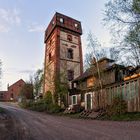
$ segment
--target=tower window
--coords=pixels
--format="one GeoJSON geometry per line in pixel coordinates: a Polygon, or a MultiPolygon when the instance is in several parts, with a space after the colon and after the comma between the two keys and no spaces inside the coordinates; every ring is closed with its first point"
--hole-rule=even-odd
{"type": "Polygon", "coordinates": [[[49,42],[50,44],[51,46],[52,44],[52,40],[51,38],[49,42]]]}
{"type": "Polygon", "coordinates": [[[53,21],[52,24],[53,25],[56,23],[53,21]]]}
{"type": "Polygon", "coordinates": [[[72,41],[72,35],[67,35],[67,39],[68,41],[72,41]]]}
{"type": "Polygon", "coordinates": [[[72,70],[68,70],[67,73],[67,77],[69,81],[70,81],[74,79],[74,71],[72,70]]]}
{"type": "Polygon", "coordinates": [[[51,61],[52,57],[51,53],[49,53],[49,63],[51,61]]]}
{"type": "Polygon", "coordinates": [[[78,28],[78,24],[76,23],[74,24],[75,28],[78,28]]]}
{"type": "Polygon", "coordinates": [[[64,23],[64,19],[62,18],[60,18],[60,23],[64,23]]]}
{"type": "Polygon", "coordinates": [[[73,49],[69,48],[68,50],[67,48],[67,58],[72,59],[73,59],[73,49]]]}

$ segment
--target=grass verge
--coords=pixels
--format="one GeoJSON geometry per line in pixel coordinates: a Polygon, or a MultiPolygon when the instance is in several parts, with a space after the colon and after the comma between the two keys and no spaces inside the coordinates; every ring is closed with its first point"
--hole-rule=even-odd
{"type": "Polygon", "coordinates": [[[105,115],[99,118],[98,120],[106,120],[119,121],[140,121],[140,112],[135,112],[131,113],[127,113],[119,115],[115,115],[109,116],[105,115]]]}

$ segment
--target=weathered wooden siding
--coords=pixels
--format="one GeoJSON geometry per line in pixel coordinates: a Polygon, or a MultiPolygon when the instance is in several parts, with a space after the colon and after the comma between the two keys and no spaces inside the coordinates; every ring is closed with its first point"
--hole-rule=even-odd
{"type": "Polygon", "coordinates": [[[122,97],[127,103],[127,108],[128,112],[140,112],[140,78],[138,78],[136,79],[127,81],[120,84],[115,84],[111,86],[107,87],[101,91],[100,89],[100,91],[96,91],[95,94],[96,94],[96,98],[94,99],[98,100],[97,96],[99,96],[99,105],[96,103],[98,102],[97,100],[95,105],[94,103],[94,108],[98,107],[99,106],[101,108],[105,108],[106,106],[111,104],[114,97],[118,96],[122,96],[122,97]]]}

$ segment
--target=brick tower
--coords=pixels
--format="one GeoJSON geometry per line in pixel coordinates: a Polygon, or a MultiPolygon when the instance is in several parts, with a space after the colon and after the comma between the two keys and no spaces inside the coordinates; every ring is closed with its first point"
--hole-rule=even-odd
{"type": "Polygon", "coordinates": [[[54,81],[59,79],[62,84],[67,82],[69,83],[75,78],[81,75],[83,71],[83,64],[82,53],[81,38],[82,32],[81,23],[78,21],[74,19],[59,13],[56,13],[49,24],[45,32],[45,37],[44,41],[45,45],[45,61],[44,72],[45,76],[44,81],[44,93],[48,92],[46,91],[51,91],[53,94],[55,91],[55,86],[56,86],[54,81]]]}

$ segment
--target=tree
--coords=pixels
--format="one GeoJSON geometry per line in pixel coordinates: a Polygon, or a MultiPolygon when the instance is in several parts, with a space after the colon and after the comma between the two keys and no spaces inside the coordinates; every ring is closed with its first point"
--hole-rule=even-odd
{"type": "Polygon", "coordinates": [[[2,63],[0,59],[0,89],[1,87],[1,80],[2,76],[1,78],[2,74],[2,70],[1,66],[2,68],[2,63]]]}
{"type": "Polygon", "coordinates": [[[58,76],[62,78],[62,76],[64,80],[65,78],[65,83],[62,83],[60,80],[62,79],[58,78],[55,80],[55,95],[54,93],[55,99],[55,103],[59,104],[60,106],[64,106],[64,107],[68,106],[67,99],[69,86],[68,82],[64,74],[62,73],[58,76]]]}
{"type": "MultiPolygon", "coordinates": [[[[89,70],[93,76],[94,80],[93,78],[94,81],[96,78],[96,82],[92,88],[94,89],[92,90],[97,90],[97,88],[99,88],[102,95],[103,83],[102,84],[103,80],[103,78],[102,80],[104,74],[102,66],[101,67],[98,63],[99,59],[100,59],[107,56],[107,54],[105,50],[105,48],[104,50],[102,46],[101,48],[101,45],[95,37],[93,37],[92,33],[89,33],[88,38],[88,42],[89,42],[87,50],[88,50],[86,56],[86,62],[85,62],[88,67],[87,67],[88,69],[86,70],[89,70]]],[[[99,94],[97,94],[97,102],[98,102],[97,104],[99,105],[99,94]]]]}
{"type": "Polygon", "coordinates": [[[42,69],[38,69],[32,78],[32,80],[34,91],[34,95],[36,95],[37,96],[40,92],[41,94],[42,87],[44,76],[43,70],[42,69]]]}
{"type": "Polygon", "coordinates": [[[114,47],[120,48],[119,50],[118,57],[120,60],[120,57],[125,60],[130,64],[136,65],[140,65],[140,1],[138,0],[113,0],[115,1],[109,0],[110,1],[106,3],[105,18],[104,17],[105,24],[109,26],[113,34],[113,38],[116,46],[114,47]]]}
{"type": "Polygon", "coordinates": [[[20,96],[23,98],[28,99],[33,99],[34,98],[33,93],[33,85],[29,83],[26,83],[22,88],[20,92],[20,96]]]}
{"type": "Polygon", "coordinates": [[[85,55],[85,65],[86,69],[90,67],[92,64],[94,60],[93,59],[95,58],[97,62],[100,58],[106,57],[107,55],[106,51],[101,45],[95,36],[92,35],[92,33],[89,33],[88,36],[88,46],[86,50],[87,50],[87,53],[85,55]]]}

